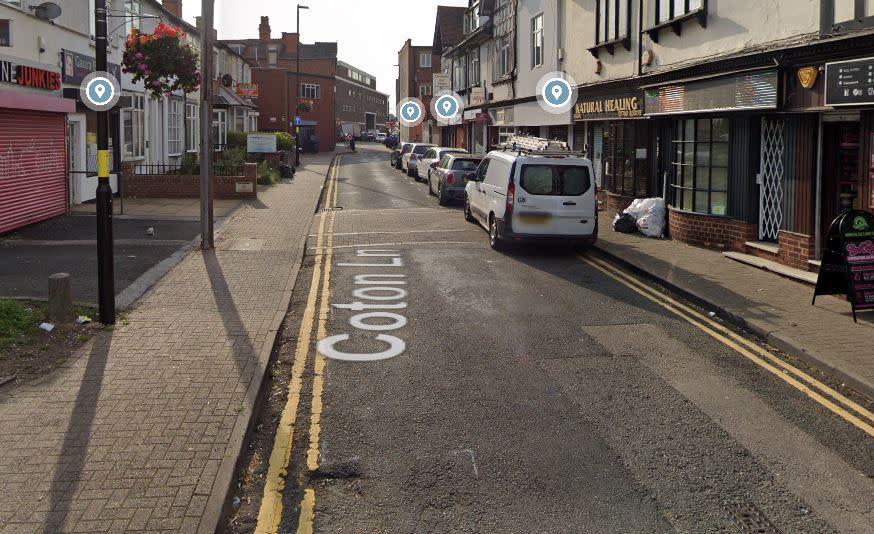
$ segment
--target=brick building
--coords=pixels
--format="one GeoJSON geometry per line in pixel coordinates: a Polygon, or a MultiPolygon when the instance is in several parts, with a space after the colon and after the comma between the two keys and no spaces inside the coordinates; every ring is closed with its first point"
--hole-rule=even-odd
{"type": "Polygon", "coordinates": [[[418,126],[411,128],[400,126],[401,141],[414,141],[418,139],[422,142],[437,142],[439,138],[436,123],[431,120],[430,103],[432,92],[432,80],[434,69],[440,70],[440,54],[433,54],[433,45],[421,46],[413,46],[408,38],[398,54],[399,77],[396,84],[398,102],[408,97],[416,97],[422,101],[427,119],[418,126]]]}
{"type": "Polygon", "coordinates": [[[296,73],[297,58],[300,53],[300,100],[310,106],[310,110],[301,113],[301,146],[305,151],[310,147],[313,136],[318,141],[318,150],[322,152],[333,150],[335,145],[336,106],[335,91],[335,78],[337,71],[337,42],[299,43],[298,34],[283,32],[280,38],[272,38],[269,17],[261,16],[258,39],[238,39],[221,41],[249,61],[252,66],[252,81],[259,85],[259,97],[256,101],[259,109],[259,130],[294,133],[295,102],[297,96],[296,73]]]}
{"type": "Polygon", "coordinates": [[[339,60],[337,65],[336,84],[336,111],[339,130],[345,133],[350,132],[357,136],[372,130],[386,131],[385,123],[388,119],[388,95],[376,90],[376,81],[375,77],[339,60]]]}

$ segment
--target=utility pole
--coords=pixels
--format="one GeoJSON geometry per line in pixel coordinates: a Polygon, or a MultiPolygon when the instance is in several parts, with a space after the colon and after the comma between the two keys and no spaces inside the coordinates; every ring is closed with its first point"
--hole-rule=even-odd
{"type": "MultiPolygon", "coordinates": [[[[113,211],[112,200],[112,189],[109,182],[110,166],[109,137],[109,110],[97,111],[97,164],[98,184],[96,192],[97,252],[98,260],[98,299],[100,322],[106,325],[115,324],[116,319],[115,306],[114,283],[113,227],[112,218],[113,211]]],[[[95,0],[96,54],[96,68],[98,72],[107,72],[107,19],[106,0],[95,0]]]]}
{"type": "Polygon", "coordinates": [[[296,67],[296,97],[294,115],[295,147],[295,167],[300,167],[300,127],[297,123],[297,118],[299,113],[300,99],[300,59],[302,47],[300,37],[300,9],[309,9],[308,6],[297,4],[296,19],[297,26],[296,30],[297,40],[296,67]]]}
{"type": "Polygon", "coordinates": [[[211,180],[212,160],[212,126],[213,72],[212,58],[213,38],[212,40],[214,0],[202,0],[202,7],[203,27],[201,33],[201,94],[202,98],[200,118],[201,130],[200,164],[201,180],[200,194],[201,208],[201,250],[211,250],[214,246],[213,199],[213,189],[211,180]]]}

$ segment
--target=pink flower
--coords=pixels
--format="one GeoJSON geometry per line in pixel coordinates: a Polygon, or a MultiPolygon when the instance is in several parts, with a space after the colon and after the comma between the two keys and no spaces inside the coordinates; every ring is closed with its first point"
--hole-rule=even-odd
{"type": "Polygon", "coordinates": [[[152,82],[152,85],[156,87],[160,87],[161,83],[160,81],[156,80],[152,82]]]}
{"type": "Polygon", "coordinates": [[[139,63],[138,68],[141,71],[145,71],[147,68],[148,67],[144,64],[140,64],[139,63]]]}
{"type": "Polygon", "coordinates": [[[135,55],[135,58],[138,60],[142,60],[143,58],[143,54],[141,52],[137,52],[135,55]]]}

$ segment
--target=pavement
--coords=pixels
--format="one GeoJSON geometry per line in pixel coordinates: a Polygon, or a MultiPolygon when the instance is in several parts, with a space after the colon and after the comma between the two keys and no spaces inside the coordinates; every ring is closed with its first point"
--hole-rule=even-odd
{"type": "MultiPolygon", "coordinates": [[[[116,221],[120,217],[173,219],[194,219],[199,218],[200,212],[199,198],[172,198],[164,199],[142,198],[130,198],[120,199],[113,200],[113,210],[116,216],[116,221]]],[[[214,217],[221,218],[229,215],[244,201],[230,199],[214,199],[214,217]]],[[[83,214],[94,214],[96,210],[96,205],[93,201],[72,207],[72,212],[83,214]]]]}
{"type": "Polygon", "coordinates": [[[220,229],[214,251],[192,250],[131,308],[124,322],[94,338],[51,374],[33,382],[4,386],[0,391],[0,533],[138,531],[215,532],[226,512],[227,499],[278,328],[284,318],[303,254],[303,247],[333,154],[305,157],[294,181],[285,181],[262,192],[257,202],[247,203],[220,229]]]}
{"type": "MultiPolygon", "coordinates": [[[[783,532],[864,532],[874,523],[869,497],[874,489],[874,443],[870,436],[732,348],[613,278],[568,249],[527,246],[500,253],[490,249],[484,228],[465,222],[458,206],[441,208],[423,185],[389,168],[386,154],[361,153],[340,160],[336,206],[344,208],[315,216],[307,247],[312,259],[304,263],[289,318],[315,317],[308,328],[295,320],[292,336],[277,357],[293,368],[294,400],[290,396],[281,420],[294,422],[292,449],[258,450],[258,459],[290,458],[284,479],[279,532],[453,532],[732,532],[743,519],[735,510],[753,511],[783,532]]],[[[255,481],[270,473],[263,460],[250,475],[255,481]]],[[[242,496],[257,503],[261,493],[242,496]]]]}
{"type": "Polygon", "coordinates": [[[812,306],[813,287],[727,258],[722,253],[688,245],[672,240],[647,238],[639,234],[622,234],[612,230],[612,213],[601,212],[599,223],[600,232],[597,247],[601,252],[689,297],[728,320],[757,335],[772,345],[841,380],[870,399],[874,399],[874,313],[858,312],[858,323],[854,323],[849,303],[833,296],[819,296],[812,306]]]}

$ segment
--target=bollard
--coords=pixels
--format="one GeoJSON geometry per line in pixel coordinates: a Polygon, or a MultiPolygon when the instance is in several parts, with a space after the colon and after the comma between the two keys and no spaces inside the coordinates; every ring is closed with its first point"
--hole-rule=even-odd
{"type": "Polygon", "coordinates": [[[49,276],[48,283],[48,311],[49,321],[58,324],[64,324],[73,322],[73,306],[70,276],[68,273],[57,273],[49,276]]]}

